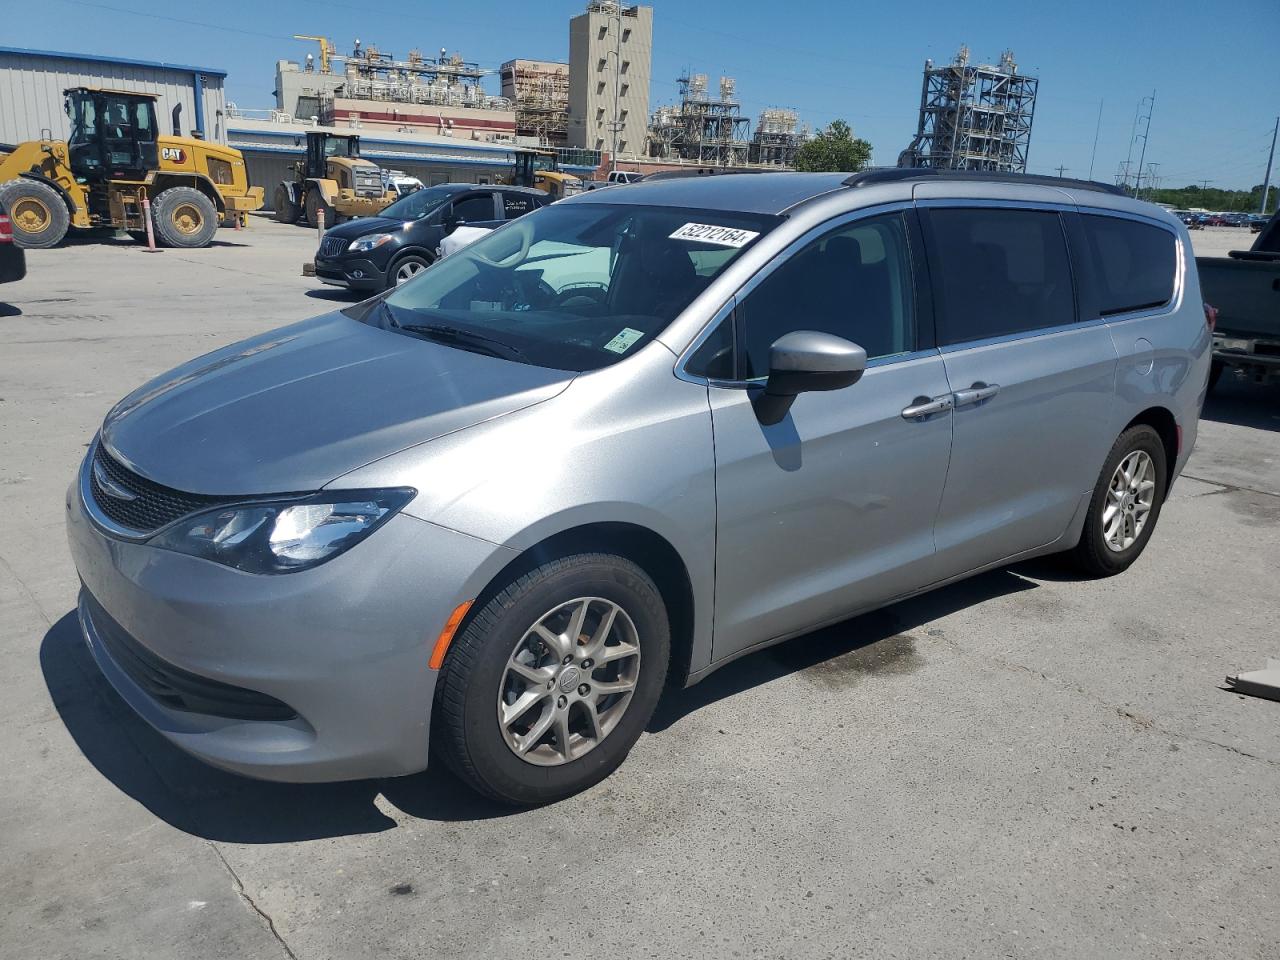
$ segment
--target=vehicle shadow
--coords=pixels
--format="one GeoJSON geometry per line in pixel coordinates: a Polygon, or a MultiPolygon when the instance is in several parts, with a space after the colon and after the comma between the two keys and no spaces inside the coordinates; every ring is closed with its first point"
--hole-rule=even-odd
{"type": "MultiPolygon", "coordinates": [[[[204,839],[242,843],[279,843],[378,832],[394,828],[397,822],[374,804],[379,794],[407,817],[446,822],[477,821],[515,815],[522,811],[477,796],[436,759],[429,771],[409,777],[324,784],[280,784],[254,780],[215,769],[177,749],[133,712],[102,676],[82,640],[75,611],[63,615],[47,632],[40,647],[41,668],[53,703],[79,750],[103,777],[168,824],[204,839]]],[[[813,632],[730,664],[693,688],[667,690],[647,730],[662,737],[686,717],[711,704],[794,673],[819,670],[828,675],[909,672],[923,662],[910,631],[954,611],[1001,596],[1036,588],[1037,584],[1011,569],[1003,569],[813,632]]]]}
{"type": "Polygon", "coordinates": [[[1041,575],[1040,560],[1036,567],[1002,568],[820,629],[750,655],[724,667],[690,689],[667,689],[648,727],[649,733],[662,733],[687,716],[711,704],[791,674],[818,670],[829,676],[835,671],[860,674],[909,672],[922,662],[912,630],[948,614],[1008,594],[1036,589],[1038,585],[1016,570],[1041,575]]]}
{"type": "Polygon", "coordinates": [[[279,843],[378,832],[394,828],[397,824],[373,803],[379,793],[408,816],[439,821],[482,820],[518,812],[478,797],[437,762],[429,772],[409,777],[322,784],[281,784],[249,779],[208,766],[173,746],[132,711],[102,676],[82,640],[74,610],[57,621],[46,634],[40,648],[40,664],[54,706],[83,755],[111,783],[170,825],[204,839],[243,843],[279,843]]]}
{"type": "Polygon", "coordinates": [[[308,289],[305,293],[307,297],[329,301],[335,301],[351,303],[359,302],[373,295],[360,292],[352,291],[341,288],[329,288],[308,289]]]}
{"type": "Polygon", "coordinates": [[[1275,431],[1280,430],[1280,388],[1274,385],[1265,385],[1233,379],[1229,371],[1224,373],[1219,382],[1208,396],[1201,414],[1201,419],[1228,424],[1275,431]]]}
{"type": "Polygon", "coordinates": [[[16,305],[4,302],[0,302],[0,318],[14,317],[23,315],[23,311],[16,305]]]}

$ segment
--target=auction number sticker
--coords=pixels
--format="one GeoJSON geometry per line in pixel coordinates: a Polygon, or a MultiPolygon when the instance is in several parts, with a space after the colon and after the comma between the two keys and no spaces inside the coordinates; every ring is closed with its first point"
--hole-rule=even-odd
{"type": "Polygon", "coordinates": [[[644,335],[641,331],[630,328],[625,328],[612,339],[604,345],[603,349],[620,354],[624,353],[644,335]]]}
{"type": "Polygon", "coordinates": [[[728,247],[740,248],[759,236],[758,232],[723,226],[694,223],[686,223],[670,235],[670,239],[697,241],[728,247]]]}

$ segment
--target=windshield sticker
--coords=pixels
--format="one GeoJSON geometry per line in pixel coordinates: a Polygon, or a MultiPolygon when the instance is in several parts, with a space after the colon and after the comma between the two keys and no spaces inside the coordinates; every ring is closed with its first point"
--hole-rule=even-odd
{"type": "Polygon", "coordinates": [[[740,248],[759,236],[758,232],[729,227],[696,223],[686,223],[670,235],[670,239],[697,241],[728,247],[740,248]]]}
{"type": "Polygon", "coordinates": [[[619,354],[623,354],[632,346],[644,336],[643,332],[632,328],[623,328],[614,338],[604,345],[603,349],[619,354]]]}

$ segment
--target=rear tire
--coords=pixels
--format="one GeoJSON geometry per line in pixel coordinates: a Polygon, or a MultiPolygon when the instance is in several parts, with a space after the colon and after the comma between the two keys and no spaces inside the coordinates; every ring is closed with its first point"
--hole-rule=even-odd
{"type": "Polygon", "coordinates": [[[300,213],[299,206],[290,199],[290,194],[282,184],[276,187],[273,194],[273,208],[274,218],[278,223],[293,224],[297,222],[300,213]]]}
{"type": "Polygon", "coordinates": [[[1141,423],[1124,431],[1116,441],[1104,464],[1091,499],[1080,540],[1071,555],[1076,566],[1088,576],[1105,577],[1123,572],[1141,555],[1155,528],[1168,486],[1168,468],[1163,441],[1154,428],[1141,423]]]}
{"type": "Polygon", "coordinates": [[[536,805],[558,801],[588,788],[611,774],[623,761],[650,720],[665,683],[670,651],[667,611],[658,588],[641,568],[625,558],[606,554],[580,554],[548,562],[508,584],[474,613],[450,649],[437,682],[434,744],[451,768],[479,793],[509,804],[536,805]]]}
{"type": "Polygon", "coordinates": [[[151,204],[153,226],[157,242],[165,246],[177,248],[201,248],[209,246],[217,231],[220,217],[212,200],[195,188],[187,187],[172,187],[159,194],[151,204]]]}
{"type": "Polygon", "coordinates": [[[54,247],[64,239],[70,224],[70,214],[62,197],[54,188],[43,182],[27,178],[18,178],[0,187],[0,199],[11,221],[14,240],[18,246],[28,249],[42,249],[54,247]]]}

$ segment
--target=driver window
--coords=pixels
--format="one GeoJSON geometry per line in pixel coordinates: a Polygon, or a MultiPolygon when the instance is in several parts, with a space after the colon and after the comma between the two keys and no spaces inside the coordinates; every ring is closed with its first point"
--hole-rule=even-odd
{"type": "Polygon", "coordinates": [[[901,213],[866,218],[843,226],[799,249],[741,300],[738,310],[741,334],[739,378],[748,379],[768,376],[770,348],[784,334],[801,329],[830,333],[863,346],[869,359],[909,352],[915,348],[915,311],[908,240],[901,213]]]}

